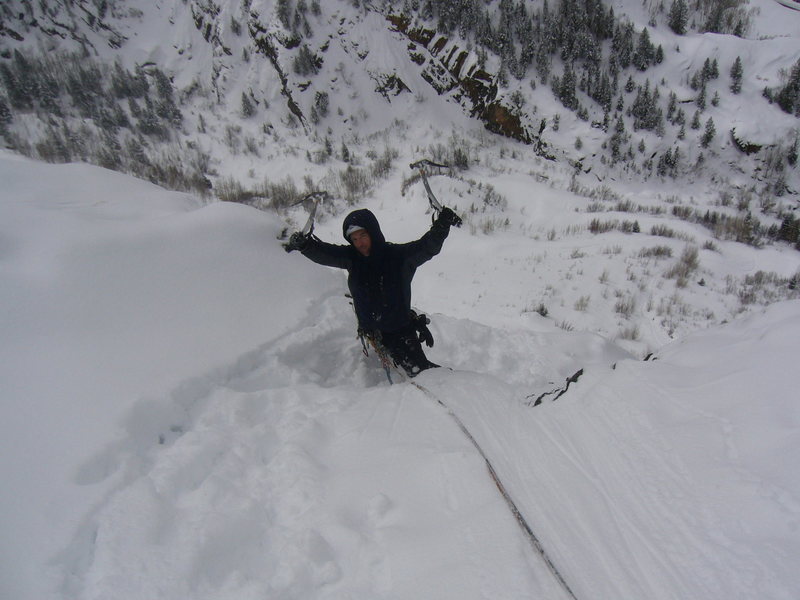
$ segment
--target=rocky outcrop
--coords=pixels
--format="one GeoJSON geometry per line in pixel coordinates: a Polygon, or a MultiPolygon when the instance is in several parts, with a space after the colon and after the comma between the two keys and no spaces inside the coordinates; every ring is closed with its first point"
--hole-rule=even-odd
{"type": "Polygon", "coordinates": [[[267,29],[260,21],[257,14],[254,12],[248,22],[248,26],[249,34],[258,52],[267,57],[279,76],[282,88],[282,94],[286,99],[288,107],[291,113],[296,116],[305,129],[307,125],[305,116],[297,103],[294,99],[290,90],[288,76],[280,65],[278,51],[274,34],[270,33],[267,29]]]}
{"type": "Polygon", "coordinates": [[[410,91],[406,84],[395,74],[383,74],[378,76],[373,77],[376,83],[375,91],[382,95],[387,101],[391,101],[391,97],[396,97],[402,93],[410,91]]]}
{"type": "Polygon", "coordinates": [[[391,30],[403,34],[408,40],[408,51],[411,61],[421,67],[421,75],[439,95],[449,95],[450,99],[459,104],[473,117],[482,120],[488,130],[540,148],[544,145],[537,135],[531,132],[521,116],[499,98],[496,77],[469,61],[470,53],[453,43],[445,36],[419,25],[413,26],[411,19],[401,14],[389,14],[387,18],[391,30]]]}
{"type": "Polygon", "coordinates": [[[190,5],[190,8],[195,26],[206,41],[230,57],[232,52],[222,41],[217,24],[217,20],[222,8],[212,2],[207,1],[201,4],[194,2],[190,5]]]}
{"type": "Polygon", "coordinates": [[[762,145],[749,142],[741,137],[735,129],[731,129],[731,138],[737,149],[748,155],[757,153],[762,149],[762,145]]]}

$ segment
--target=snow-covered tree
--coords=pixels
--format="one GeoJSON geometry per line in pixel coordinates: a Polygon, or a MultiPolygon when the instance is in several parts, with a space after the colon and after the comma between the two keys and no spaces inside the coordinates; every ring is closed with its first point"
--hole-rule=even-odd
{"type": "Polygon", "coordinates": [[[650,39],[649,32],[645,26],[639,36],[636,49],[632,57],[632,64],[641,71],[645,71],[654,62],[656,50],[650,39]]]}
{"type": "Polygon", "coordinates": [[[686,27],[688,23],[688,7],[685,0],[673,0],[669,13],[668,20],[669,27],[678,35],[683,35],[686,31],[686,27]]]}
{"type": "Polygon", "coordinates": [[[251,100],[246,92],[242,92],[241,99],[241,112],[243,117],[246,118],[252,117],[256,113],[256,109],[254,104],[251,100]]]}
{"type": "Polygon", "coordinates": [[[713,120],[710,116],[706,123],[704,132],[701,139],[701,144],[703,148],[707,148],[715,136],[716,132],[715,126],[713,120]]]}
{"type": "Polygon", "coordinates": [[[731,80],[730,91],[734,94],[739,94],[742,88],[743,68],[741,58],[737,56],[731,68],[730,73],[731,80]]]}
{"type": "Polygon", "coordinates": [[[790,114],[800,116],[800,60],[799,58],[790,71],[787,83],[775,94],[775,100],[781,109],[790,114]]]}

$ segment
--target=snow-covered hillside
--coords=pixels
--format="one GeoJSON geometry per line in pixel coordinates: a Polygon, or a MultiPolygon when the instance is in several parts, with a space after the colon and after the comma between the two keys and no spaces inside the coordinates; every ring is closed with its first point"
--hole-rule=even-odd
{"type": "MultiPolygon", "coordinates": [[[[473,446],[444,407],[406,382],[390,386],[375,358],[362,357],[342,275],[283,252],[276,238],[283,226],[278,219],[249,207],[204,202],[94,167],[43,165],[5,153],[0,158],[0,292],[4,309],[0,319],[0,478],[0,596],[19,600],[133,598],[566,598],[566,593],[521,531],[473,446]]],[[[780,303],[658,349],[655,360],[643,362],[596,333],[559,328],[553,320],[511,305],[515,283],[501,277],[504,269],[528,260],[528,247],[455,229],[440,256],[418,272],[414,300],[433,314],[434,360],[453,368],[425,372],[417,381],[451,409],[480,444],[549,557],[577,598],[793,598],[800,584],[794,562],[800,551],[800,482],[796,468],[800,430],[793,368],[800,325],[800,301],[780,303]],[[557,401],[531,405],[581,368],[585,372],[557,401]],[[488,256],[497,260],[494,279],[479,265],[488,256]]],[[[391,238],[409,239],[426,229],[422,197],[387,206],[373,205],[391,238]]],[[[332,239],[339,219],[329,219],[319,234],[332,239]]],[[[600,296],[600,283],[582,290],[600,296]]]]}
{"type": "Polygon", "coordinates": [[[794,370],[800,326],[800,119],[767,99],[800,72],[800,14],[791,0],[699,3],[683,35],[668,26],[669,2],[548,3],[549,18],[538,1],[367,2],[363,0],[78,0],[45,2],[0,2],[0,494],[0,598],[17,600],[307,598],[563,599],[574,598],[795,600],[800,589],[800,476],[800,426],[794,370]],[[324,189],[334,197],[319,212],[315,234],[339,243],[343,216],[357,206],[372,209],[390,241],[415,240],[431,223],[427,197],[408,164],[423,157],[455,165],[431,175],[431,187],[466,223],[414,277],[414,305],[433,318],[431,359],[447,367],[390,386],[375,357],[363,357],[343,275],[284,252],[279,243],[306,221],[305,192],[324,189]],[[599,61],[577,60],[557,47],[526,66],[523,15],[501,26],[513,10],[557,30],[557,15],[613,7],[616,40],[576,19],[585,43],[595,32],[599,61]],[[613,98],[602,99],[603,77],[621,66],[614,54],[646,37],[664,60],[620,68],[613,98]],[[748,23],[737,35],[702,31],[707,10],[722,5],[748,23]],[[563,582],[529,541],[489,475],[480,446],[563,582]],[[486,11],[487,22],[447,28],[455,6],[486,11]],[[741,90],[731,91],[736,59],[742,66],[741,90]]]}
{"type": "MultiPolygon", "coordinates": [[[[668,28],[665,3],[612,2],[602,7],[613,10],[618,28],[629,24],[631,37],[647,31],[653,47],[660,47],[664,59],[643,69],[614,66],[614,93],[600,103],[591,95],[588,64],[571,65],[578,87],[570,92],[571,108],[560,99],[553,80],[564,78],[569,62],[554,49],[546,77],[531,66],[509,78],[507,59],[481,45],[474,32],[438,32],[436,20],[421,3],[283,0],[183,2],[179,0],[54,3],[49,8],[13,0],[0,9],[0,63],[31,73],[34,61],[44,61],[45,81],[35,86],[22,75],[0,77],[7,114],[0,115],[0,136],[8,119],[7,143],[22,152],[55,160],[70,160],[44,149],[87,137],[72,154],[104,164],[107,152],[122,154],[117,169],[137,173],[142,169],[133,158],[144,152],[151,161],[181,158],[183,169],[192,162],[220,195],[231,178],[250,191],[290,176],[299,188],[305,176],[317,187],[332,181],[345,164],[366,165],[368,155],[399,142],[397,131],[423,124],[434,131],[415,139],[421,150],[452,135],[473,135],[485,127],[532,143],[516,149],[530,161],[541,154],[575,170],[584,186],[599,181],[658,179],[668,185],[687,180],[726,188],[753,189],[759,197],[798,193],[800,178],[796,164],[785,161],[800,138],[797,116],[764,99],[764,90],[783,87],[800,57],[800,12],[771,0],[747,0],[738,8],[749,24],[739,36],[700,31],[701,8],[693,14],[692,27],[682,36],[668,28]],[[91,61],[110,71],[115,61],[125,70],[161,71],[171,82],[180,117],[169,120],[169,133],[154,134],[128,100],[107,81],[94,95],[114,97],[105,111],[119,110],[112,120],[100,110],[87,112],[69,81],[54,83],[60,64],[64,74],[77,69],[59,52],[78,51],[85,66],[91,61]],[[659,126],[636,124],[636,99],[645,88],[659,96],[648,109],[666,114],[659,126]],[[742,67],[741,92],[731,93],[731,70],[738,57],[742,67]],[[702,96],[695,77],[708,61],[716,64],[716,74],[703,77],[702,96]],[[16,50],[26,55],[25,66],[16,65],[16,50]],[[669,151],[669,169],[657,167],[669,151]],[[341,145],[347,145],[352,157],[344,160],[341,145]],[[132,137],[145,148],[129,149],[132,137]],[[704,141],[711,120],[715,133],[704,141]],[[625,130],[614,138],[618,120],[625,130]]],[[[508,2],[464,3],[484,11],[495,30],[508,2]]],[[[540,2],[529,0],[518,4],[538,27],[546,25],[540,2]]],[[[599,63],[607,64],[617,51],[610,37],[596,39],[599,63]]],[[[507,32],[516,57],[524,52],[520,33],[507,32]]],[[[96,73],[76,77],[85,88],[96,73]]],[[[469,159],[478,163],[485,158],[477,151],[469,159]]]]}

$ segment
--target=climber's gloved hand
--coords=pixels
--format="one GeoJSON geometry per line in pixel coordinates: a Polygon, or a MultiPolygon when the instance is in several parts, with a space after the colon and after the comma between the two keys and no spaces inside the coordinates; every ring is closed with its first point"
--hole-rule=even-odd
{"type": "Polygon", "coordinates": [[[436,225],[448,227],[451,226],[459,227],[463,224],[461,218],[451,209],[445,206],[440,212],[435,222],[436,225]]]}
{"type": "Polygon", "coordinates": [[[301,251],[307,247],[309,240],[309,236],[306,235],[299,231],[292,234],[288,242],[284,244],[284,248],[287,252],[291,252],[295,250],[301,251]]]}

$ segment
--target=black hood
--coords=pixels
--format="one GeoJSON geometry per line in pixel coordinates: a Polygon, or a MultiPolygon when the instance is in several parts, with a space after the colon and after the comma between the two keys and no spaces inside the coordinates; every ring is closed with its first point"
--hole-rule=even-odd
{"type": "Polygon", "coordinates": [[[343,223],[342,232],[349,244],[351,241],[345,233],[353,225],[364,228],[370,236],[372,242],[373,248],[378,248],[384,244],[385,240],[377,220],[373,213],[367,209],[359,209],[348,214],[343,223]]]}

